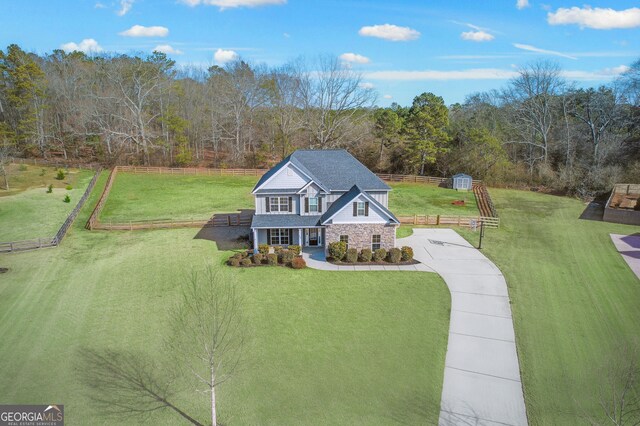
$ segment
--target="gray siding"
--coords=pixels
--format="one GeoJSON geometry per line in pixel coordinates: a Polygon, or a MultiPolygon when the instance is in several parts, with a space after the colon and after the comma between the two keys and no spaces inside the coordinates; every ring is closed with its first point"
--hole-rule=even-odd
{"type": "Polygon", "coordinates": [[[255,195],[255,204],[256,214],[295,214],[300,214],[300,200],[298,194],[292,194],[288,195],[255,195]],[[267,199],[271,197],[280,197],[280,196],[292,198],[292,212],[269,212],[267,213],[266,208],[267,199]]]}
{"type": "MultiPolygon", "coordinates": [[[[375,223],[382,224],[387,223],[386,215],[371,203],[369,203],[369,216],[360,216],[354,217],[352,203],[350,203],[335,215],[331,221],[332,224],[366,223],[375,223]]],[[[367,201],[361,195],[353,201],[367,201]]]]}
{"type": "Polygon", "coordinates": [[[267,183],[263,185],[261,189],[287,189],[289,188],[298,190],[308,183],[309,179],[298,173],[296,169],[290,165],[281,170],[268,181],[267,183]]]}

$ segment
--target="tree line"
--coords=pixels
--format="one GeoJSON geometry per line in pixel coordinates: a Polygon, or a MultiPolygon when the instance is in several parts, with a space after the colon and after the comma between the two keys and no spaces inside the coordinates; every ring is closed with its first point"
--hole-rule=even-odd
{"type": "Polygon", "coordinates": [[[237,60],[220,67],[179,67],[164,54],[88,56],[80,52],[66,53],[60,49],[44,56],[26,52],[15,44],[0,52],[0,152],[5,159],[11,155],[96,161],[106,164],[201,165],[220,167],[268,167],[297,148],[346,148],[374,171],[448,176],[461,171],[496,185],[543,186],[579,195],[590,195],[621,181],[640,182],[640,59],[609,85],[585,89],[564,78],[558,64],[541,61],[524,66],[502,89],[469,95],[464,102],[447,106],[441,97],[428,92],[417,95],[410,106],[376,107],[376,94],[359,74],[331,56],[294,60],[282,66],[268,67],[237,60]]]}

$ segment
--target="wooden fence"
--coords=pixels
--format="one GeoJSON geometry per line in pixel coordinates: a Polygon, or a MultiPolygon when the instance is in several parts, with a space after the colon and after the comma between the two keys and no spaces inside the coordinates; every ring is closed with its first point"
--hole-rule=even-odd
{"type": "MultiPolygon", "coordinates": [[[[377,176],[384,181],[393,182],[425,183],[426,184],[436,184],[449,183],[451,180],[451,178],[438,177],[411,175],[385,174],[378,173],[377,176]]],[[[480,184],[483,182],[480,180],[473,180],[472,182],[475,184],[480,184]]]]}
{"type": "Polygon", "coordinates": [[[100,174],[100,170],[97,170],[84,193],[72,211],[67,217],[65,221],[59,229],[55,236],[52,237],[38,238],[33,239],[8,242],[0,242],[0,253],[5,252],[10,252],[31,250],[50,247],[55,247],[59,245],[65,237],[68,230],[72,225],[81,209],[91,193],[100,174]]]}
{"type": "Polygon", "coordinates": [[[472,227],[474,222],[477,227],[482,223],[488,228],[499,228],[500,219],[495,217],[473,216],[458,216],[436,215],[414,215],[412,216],[397,216],[397,217],[401,224],[419,225],[423,225],[444,226],[442,225],[453,226],[472,227]]]}
{"type": "Polygon", "coordinates": [[[263,169],[225,169],[203,168],[180,168],[158,167],[128,166],[116,166],[118,171],[137,174],[149,174],[153,173],[160,174],[185,175],[232,176],[261,176],[269,170],[263,169]]]}
{"type": "Polygon", "coordinates": [[[485,185],[481,183],[482,184],[474,184],[472,189],[476,198],[477,205],[481,216],[497,218],[498,216],[497,211],[493,203],[489,193],[485,185]]]}

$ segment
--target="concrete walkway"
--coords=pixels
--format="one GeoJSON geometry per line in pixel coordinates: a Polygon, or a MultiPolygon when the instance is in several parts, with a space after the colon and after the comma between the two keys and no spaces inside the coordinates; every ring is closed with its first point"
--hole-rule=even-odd
{"type": "Polygon", "coordinates": [[[302,255],[306,262],[308,267],[315,269],[333,271],[407,271],[434,272],[434,270],[423,264],[409,265],[355,265],[351,266],[343,265],[337,265],[327,262],[323,248],[304,248],[302,255]]]}
{"type": "Polygon", "coordinates": [[[397,240],[397,246],[407,245],[413,247],[415,258],[441,275],[449,287],[452,300],[450,326],[441,403],[440,425],[526,425],[527,421],[509,299],[506,282],[501,272],[495,265],[454,231],[449,229],[414,229],[412,236],[397,240]]]}
{"type": "Polygon", "coordinates": [[[627,235],[609,234],[616,248],[622,256],[636,276],[640,279],[640,234],[627,235]]]}

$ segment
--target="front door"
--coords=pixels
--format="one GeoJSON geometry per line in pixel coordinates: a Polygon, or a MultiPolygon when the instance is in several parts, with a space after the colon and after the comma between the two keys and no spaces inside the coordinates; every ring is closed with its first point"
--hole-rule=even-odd
{"type": "Polygon", "coordinates": [[[318,229],[309,229],[309,245],[312,246],[317,246],[318,244],[318,229]]]}

